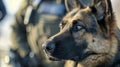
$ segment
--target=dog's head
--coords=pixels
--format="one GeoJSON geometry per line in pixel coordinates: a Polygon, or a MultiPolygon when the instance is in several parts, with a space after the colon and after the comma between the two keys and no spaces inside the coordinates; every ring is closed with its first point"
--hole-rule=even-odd
{"type": "MultiPolygon", "coordinates": [[[[103,2],[99,3],[98,3],[96,7],[96,5],[91,7],[87,7],[83,9],[77,8],[75,8],[64,17],[60,25],[61,30],[60,31],[60,32],[53,36],[48,39],[43,45],[43,47],[45,50],[50,59],[55,60],[70,60],[81,61],[85,61],[89,59],[93,59],[93,58],[97,60],[97,59],[102,59],[100,60],[105,59],[110,60],[110,58],[115,56],[110,53],[112,51],[113,54],[115,54],[117,50],[116,51],[117,47],[116,45],[111,45],[111,39],[112,39],[110,31],[112,30],[108,24],[108,22],[107,24],[108,18],[106,18],[106,10],[102,10],[108,8],[106,7],[101,6],[101,4],[104,5],[102,4],[106,5],[106,3],[101,3],[103,2]],[[109,59],[105,56],[110,55],[109,59]],[[111,49],[111,46],[113,46],[115,47],[111,49]],[[100,58],[103,57],[103,59],[100,58]],[[102,11],[99,11],[100,10],[102,11]]],[[[115,44],[117,44],[116,38],[115,40],[115,44]]],[[[112,19],[110,19],[111,21],[109,22],[113,22],[112,19]]]]}

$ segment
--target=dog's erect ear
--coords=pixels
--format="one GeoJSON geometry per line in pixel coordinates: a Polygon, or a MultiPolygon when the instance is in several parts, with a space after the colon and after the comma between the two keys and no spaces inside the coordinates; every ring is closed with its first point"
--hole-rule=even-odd
{"type": "Polygon", "coordinates": [[[79,0],[82,7],[83,8],[84,8],[91,5],[92,4],[92,0],[79,0]]]}
{"type": "Polygon", "coordinates": [[[80,5],[79,0],[65,0],[65,4],[67,12],[71,11],[73,9],[78,7],[79,9],[80,7],[80,5]]]}
{"type": "Polygon", "coordinates": [[[109,30],[111,29],[110,24],[112,23],[109,23],[113,21],[113,14],[111,2],[110,0],[93,0],[92,6],[90,6],[91,12],[95,15],[100,26],[102,30],[103,31],[105,36],[108,37],[109,35],[109,30]]]}
{"type": "Polygon", "coordinates": [[[104,18],[109,15],[110,17],[113,13],[111,3],[111,1],[109,0],[93,0],[92,3],[92,5],[90,7],[92,11],[95,15],[98,21],[99,20],[100,20],[104,18]]]}
{"type": "Polygon", "coordinates": [[[78,7],[79,8],[84,8],[88,6],[90,6],[90,5],[92,2],[92,0],[65,0],[65,5],[68,12],[72,10],[73,9],[78,7]]]}

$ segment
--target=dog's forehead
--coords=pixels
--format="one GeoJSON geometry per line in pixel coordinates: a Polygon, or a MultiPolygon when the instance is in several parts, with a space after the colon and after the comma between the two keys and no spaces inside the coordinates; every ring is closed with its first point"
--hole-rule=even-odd
{"type": "Polygon", "coordinates": [[[66,15],[63,19],[63,23],[73,23],[74,20],[80,20],[85,22],[89,22],[93,19],[90,18],[92,18],[92,14],[90,14],[90,9],[88,8],[84,8],[86,9],[75,9],[66,15]]]}

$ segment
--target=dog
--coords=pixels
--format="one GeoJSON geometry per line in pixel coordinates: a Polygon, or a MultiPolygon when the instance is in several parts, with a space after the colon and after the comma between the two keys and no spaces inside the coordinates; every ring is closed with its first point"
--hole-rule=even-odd
{"type": "Polygon", "coordinates": [[[120,57],[119,59],[120,53],[119,40],[120,40],[118,36],[119,36],[119,30],[116,24],[115,19],[110,0],[94,0],[91,6],[84,7],[84,5],[81,9],[80,2],[79,4],[77,0],[75,0],[77,6],[72,9],[63,19],[61,22],[60,27],[60,32],[53,36],[48,39],[43,45],[43,47],[50,60],[58,61],[65,60],[71,60],[76,63],[75,66],[76,67],[119,67],[119,65],[120,57]]]}

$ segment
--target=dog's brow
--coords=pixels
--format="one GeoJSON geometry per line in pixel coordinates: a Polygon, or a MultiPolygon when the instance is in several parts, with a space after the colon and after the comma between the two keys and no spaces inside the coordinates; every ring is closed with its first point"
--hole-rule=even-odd
{"type": "Polygon", "coordinates": [[[80,19],[76,19],[78,20],[74,20],[73,23],[74,24],[76,24],[77,21],[77,24],[82,25],[84,25],[83,21],[80,19]]]}

